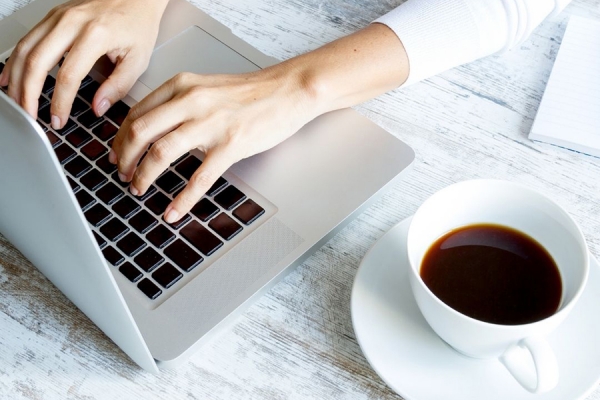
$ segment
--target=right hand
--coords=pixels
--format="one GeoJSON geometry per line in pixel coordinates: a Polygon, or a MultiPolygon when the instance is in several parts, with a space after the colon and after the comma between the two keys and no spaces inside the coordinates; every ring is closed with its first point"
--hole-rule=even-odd
{"type": "Polygon", "coordinates": [[[82,80],[101,56],[106,55],[115,65],[114,71],[100,87],[93,100],[92,107],[98,116],[102,115],[117,101],[127,94],[137,79],[147,67],[158,34],[159,24],[168,0],[72,0],[51,10],[16,46],[0,77],[0,86],[8,86],[8,94],[33,117],[37,117],[38,101],[46,75],[60,61],[64,54],[68,53],[56,76],[57,82],[52,97],[51,112],[53,129],[61,129],[68,121],[70,110],[82,80]]]}

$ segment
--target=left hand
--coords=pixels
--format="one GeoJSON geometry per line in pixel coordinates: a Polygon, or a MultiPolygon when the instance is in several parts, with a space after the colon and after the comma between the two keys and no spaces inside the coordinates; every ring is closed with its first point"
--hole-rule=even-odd
{"type": "Polygon", "coordinates": [[[284,63],[257,72],[238,75],[198,75],[190,73],[181,73],[168,81],[132,108],[116,137],[109,157],[110,161],[117,164],[121,181],[131,181],[130,191],[135,195],[142,195],[164,170],[175,160],[190,149],[197,148],[205,154],[205,159],[185,188],[173,201],[165,211],[165,221],[175,222],[188,212],[219,177],[235,162],[273,147],[295,133],[305,124],[321,113],[307,87],[306,80],[291,67],[284,63]],[[150,144],[150,149],[139,166],[136,166],[150,144]]]}

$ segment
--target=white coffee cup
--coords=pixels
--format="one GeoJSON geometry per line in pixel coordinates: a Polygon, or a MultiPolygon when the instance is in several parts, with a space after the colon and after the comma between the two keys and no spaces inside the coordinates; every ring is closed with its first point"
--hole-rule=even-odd
{"type": "Polygon", "coordinates": [[[567,316],[579,298],[586,284],[589,270],[589,253],[581,230],[572,218],[557,204],[543,195],[519,184],[495,180],[473,180],[454,184],[434,194],[419,207],[412,220],[408,232],[407,245],[408,257],[411,267],[410,284],[418,306],[430,326],[443,340],[460,353],[475,358],[498,358],[521,385],[532,393],[541,393],[555,388],[559,378],[558,366],[553,352],[545,337],[555,329],[567,316]],[[431,292],[420,277],[420,268],[424,256],[432,244],[443,235],[457,228],[482,223],[498,224],[518,230],[532,237],[548,251],[558,266],[562,281],[562,298],[557,312],[546,318],[533,323],[518,325],[502,325],[485,322],[469,317],[449,307],[431,292]],[[524,350],[528,351],[532,357],[523,357],[524,350]]]}

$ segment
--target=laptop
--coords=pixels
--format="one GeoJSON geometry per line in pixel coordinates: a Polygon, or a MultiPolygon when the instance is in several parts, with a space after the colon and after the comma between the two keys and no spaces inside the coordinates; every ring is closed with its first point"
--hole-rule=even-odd
{"type": "MultiPolygon", "coordinates": [[[[37,122],[0,91],[0,232],[139,366],[151,372],[180,365],[201,346],[236,320],[237,316],[285,275],[309,256],[399,180],[415,157],[410,147],[349,108],[326,114],[307,124],[299,132],[271,150],[238,162],[230,168],[182,221],[170,226],[161,219],[161,212],[201,162],[204,155],[193,150],[172,164],[155,182],[149,195],[136,199],[118,180],[105,159],[111,140],[130,107],[177,72],[216,73],[245,73],[277,63],[232,34],[230,30],[184,0],[172,0],[166,9],[150,65],[124,100],[99,119],[87,110],[96,87],[104,78],[101,64],[94,68],[82,83],[69,124],[59,132],[50,128],[47,114],[57,69],[52,70],[44,85],[37,122]]],[[[0,22],[0,59],[3,63],[18,40],[59,1],[35,1],[0,22]]]]}

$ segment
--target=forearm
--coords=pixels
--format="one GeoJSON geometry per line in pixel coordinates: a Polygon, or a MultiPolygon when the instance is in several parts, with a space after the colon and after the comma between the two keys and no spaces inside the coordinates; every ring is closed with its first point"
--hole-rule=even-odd
{"type": "Polygon", "coordinates": [[[392,30],[382,24],[372,24],[364,29],[330,43],[320,48],[289,60],[274,67],[293,79],[296,87],[307,95],[314,108],[315,116],[327,112],[355,105],[398,87],[407,79],[409,71],[408,59],[401,42],[392,30]]]}

